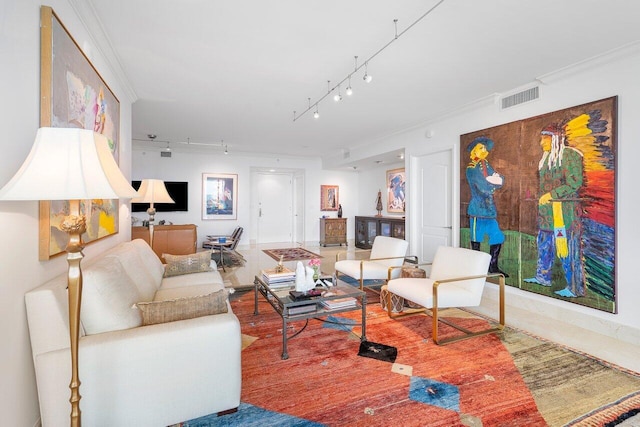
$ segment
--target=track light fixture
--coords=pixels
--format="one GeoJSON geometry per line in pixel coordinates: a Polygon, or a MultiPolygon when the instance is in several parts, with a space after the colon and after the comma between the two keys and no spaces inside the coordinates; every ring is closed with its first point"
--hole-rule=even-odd
{"type": "MultiPolygon", "coordinates": [[[[365,72],[363,78],[364,81],[368,83],[372,81],[372,76],[368,72],[368,62],[370,61],[383,51],[410,29],[426,17],[446,0],[439,0],[438,2],[418,18],[402,31],[398,33],[397,19],[393,19],[394,27],[394,37],[372,55],[364,62],[365,72]]],[[[348,81],[348,85],[345,93],[349,96],[353,95],[353,90],[351,86],[351,76],[358,71],[363,66],[358,66],[358,56],[354,56],[355,60],[355,67],[354,71],[343,78],[338,84],[331,88],[330,81],[328,80],[328,92],[322,96],[313,103],[315,110],[313,113],[314,118],[319,118],[318,108],[318,104],[323,100],[334,90],[338,87],[338,94],[334,95],[334,100],[337,102],[341,100],[340,85],[348,81]]],[[[295,121],[311,110],[312,106],[311,100],[309,97],[309,107],[298,115],[294,109],[293,116],[294,116],[293,121],[295,121]]]]}
{"type": "Polygon", "coordinates": [[[365,62],[365,73],[363,77],[363,79],[366,83],[370,83],[372,80],[372,76],[368,74],[367,65],[368,67],[368,62],[365,62]]]}
{"type": "Polygon", "coordinates": [[[338,92],[335,96],[334,94],[334,101],[338,102],[342,100],[342,98],[340,90],[340,86],[338,84],[338,92]]]}

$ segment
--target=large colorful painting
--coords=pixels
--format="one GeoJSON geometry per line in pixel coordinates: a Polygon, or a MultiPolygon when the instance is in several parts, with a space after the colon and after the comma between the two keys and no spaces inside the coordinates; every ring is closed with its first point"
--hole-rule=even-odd
{"type": "MultiPolygon", "coordinates": [[[[64,27],[57,16],[50,7],[41,6],[41,126],[91,129],[107,136],[114,157],[118,162],[119,146],[119,127],[120,109],[119,102],[85,55],[64,27]]],[[[65,201],[40,201],[40,238],[39,259],[44,260],[64,252],[68,241],[68,235],[57,227],[69,211],[69,203],[65,201]]],[[[81,209],[86,218],[86,232],[82,235],[84,243],[88,243],[118,232],[118,199],[112,200],[86,200],[81,202],[81,209]]]]}
{"type": "Polygon", "coordinates": [[[203,192],[202,197],[202,220],[233,219],[237,219],[237,195],[238,193],[237,174],[216,174],[204,173],[203,176],[202,188],[203,192]]]}
{"type": "Polygon", "coordinates": [[[616,256],[615,243],[616,193],[616,136],[617,96],[463,135],[460,142],[461,176],[460,199],[461,246],[489,252],[491,256],[490,272],[505,272],[507,284],[529,291],[608,312],[616,313],[616,256]]]}
{"type": "Polygon", "coordinates": [[[387,212],[392,213],[405,213],[405,168],[399,168],[397,169],[389,170],[386,172],[387,192],[387,212]]]}

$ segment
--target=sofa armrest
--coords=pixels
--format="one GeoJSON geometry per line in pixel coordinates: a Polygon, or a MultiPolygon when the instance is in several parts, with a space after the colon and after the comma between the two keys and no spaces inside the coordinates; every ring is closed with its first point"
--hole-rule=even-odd
{"type": "MultiPolygon", "coordinates": [[[[82,337],[79,346],[79,372],[81,383],[80,392],[82,396],[80,403],[84,423],[89,425],[148,426],[169,425],[204,415],[237,407],[240,401],[241,379],[241,335],[239,321],[232,312],[221,314],[82,337]]],[[[69,379],[71,375],[69,349],[61,349],[38,355],[35,360],[38,389],[43,425],[69,425],[69,379]]]]}

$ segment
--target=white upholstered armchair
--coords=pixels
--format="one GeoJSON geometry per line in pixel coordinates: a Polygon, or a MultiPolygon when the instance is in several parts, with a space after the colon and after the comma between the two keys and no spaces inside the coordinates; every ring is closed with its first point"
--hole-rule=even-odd
{"type": "Polygon", "coordinates": [[[443,344],[490,333],[502,331],[505,324],[504,302],[505,284],[505,278],[501,273],[487,274],[491,257],[488,253],[467,249],[441,246],[437,249],[428,278],[402,278],[389,280],[387,286],[389,292],[424,307],[423,309],[411,310],[398,314],[391,312],[391,295],[387,294],[387,305],[389,317],[396,318],[419,313],[430,310],[432,317],[432,339],[437,344],[443,344]],[[480,305],[485,283],[488,277],[499,277],[499,291],[500,295],[499,322],[497,326],[477,331],[471,331],[446,319],[439,317],[439,309],[457,307],[471,307],[480,305]],[[445,339],[438,338],[438,325],[439,321],[455,328],[464,333],[445,339]]]}
{"type": "Polygon", "coordinates": [[[341,253],[337,253],[335,267],[336,275],[341,274],[351,277],[359,281],[360,289],[364,289],[364,280],[386,280],[390,277],[399,277],[401,272],[398,268],[390,272],[390,267],[401,267],[404,263],[408,246],[408,242],[404,240],[385,236],[376,236],[373,243],[369,259],[359,260],[346,259],[340,260],[341,253]]]}

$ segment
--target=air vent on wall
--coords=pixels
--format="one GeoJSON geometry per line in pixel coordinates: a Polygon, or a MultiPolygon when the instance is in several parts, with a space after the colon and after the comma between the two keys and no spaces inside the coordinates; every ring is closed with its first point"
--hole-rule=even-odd
{"type": "Polygon", "coordinates": [[[170,158],[172,156],[172,152],[163,151],[159,154],[161,154],[161,157],[166,157],[170,158]]]}
{"type": "Polygon", "coordinates": [[[508,108],[524,103],[534,100],[539,98],[539,87],[538,86],[507,96],[501,99],[501,108],[504,109],[508,108]]]}

